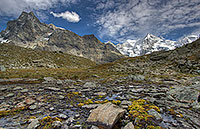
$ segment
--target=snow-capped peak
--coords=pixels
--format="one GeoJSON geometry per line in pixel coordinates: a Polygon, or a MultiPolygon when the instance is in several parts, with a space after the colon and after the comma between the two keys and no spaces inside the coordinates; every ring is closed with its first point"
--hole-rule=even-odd
{"type": "Polygon", "coordinates": [[[149,54],[155,51],[168,50],[172,50],[178,47],[180,47],[184,45],[192,42],[198,39],[200,37],[197,35],[190,35],[178,41],[166,40],[162,37],[158,37],[152,34],[147,34],[144,38],[136,40],[128,40],[125,42],[121,44],[117,44],[116,47],[122,54],[127,55],[131,57],[145,55],[145,54],[149,54]]]}

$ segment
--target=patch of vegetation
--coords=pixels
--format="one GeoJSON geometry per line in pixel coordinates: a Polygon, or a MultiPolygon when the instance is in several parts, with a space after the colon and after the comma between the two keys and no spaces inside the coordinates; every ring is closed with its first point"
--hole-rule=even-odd
{"type": "Polygon", "coordinates": [[[141,99],[137,100],[132,101],[132,106],[131,104],[128,108],[129,112],[129,115],[127,116],[131,117],[129,118],[136,122],[136,128],[146,128],[148,127],[150,129],[154,127],[158,128],[155,122],[153,121],[156,121],[155,117],[151,115],[148,114],[148,111],[151,109],[153,109],[157,111],[158,112],[160,112],[160,109],[156,106],[152,104],[151,105],[148,101],[141,99]]]}
{"type": "Polygon", "coordinates": [[[12,110],[8,110],[0,111],[0,118],[10,115],[15,115],[20,112],[28,109],[28,107],[19,107],[17,108],[13,108],[12,110]]]}

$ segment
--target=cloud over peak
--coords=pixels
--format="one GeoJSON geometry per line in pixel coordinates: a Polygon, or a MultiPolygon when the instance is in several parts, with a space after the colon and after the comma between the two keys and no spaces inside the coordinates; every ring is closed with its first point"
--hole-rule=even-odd
{"type": "Polygon", "coordinates": [[[48,10],[48,9],[56,7],[59,4],[67,6],[72,3],[75,3],[80,0],[1,0],[0,3],[0,16],[8,16],[15,17],[19,16],[19,14],[23,11],[31,11],[38,12],[38,13],[43,10],[48,10]]]}
{"type": "Polygon", "coordinates": [[[72,12],[67,11],[65,12],[58,13],[50,12],[50,14],[51,14],[55,17],[60,17],[68,21],[69,22],[79,22],[81,18],[80,17],[77,13],[72,11],[72,12]]]}

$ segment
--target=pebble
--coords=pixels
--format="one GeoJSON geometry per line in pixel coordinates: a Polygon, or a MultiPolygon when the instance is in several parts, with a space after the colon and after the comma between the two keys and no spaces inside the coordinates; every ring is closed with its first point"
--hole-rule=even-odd
{"type": "Polygon", "coordinates": [[[32,105],[28,108],[31,110],[35,110],[37,107],[37,105],[32,105]]]}
{"type": "Polygon", "coordinates": [[[63,114],[59,114],[59,116],[58,117],[63,119],[67,119],[69,117],[67,115],[63,114]]]}

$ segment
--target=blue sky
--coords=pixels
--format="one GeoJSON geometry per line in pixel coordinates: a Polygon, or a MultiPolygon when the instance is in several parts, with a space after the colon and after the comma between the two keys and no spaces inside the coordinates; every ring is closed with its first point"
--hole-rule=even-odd
{"type": "Polygon", "coordinates": [[[0,31],[6,29],[6,23],[10,20],[16,19],[20,15],[22,11],[33,11],[39,19],[43,22],[48,24],[52,23],[57,26],[70,30],[82,36],[88,34],[95,34],[95,36],[103,42],[110,41],[117,43],[121,43],[128,39],[136,39],[144,37],[148,32],[157,36],[161,36],[167,39],[176,40],[191,33],[196,34],[200,33],[200,0],[122,0],[55,0],[0,0],[0,31]]]}

